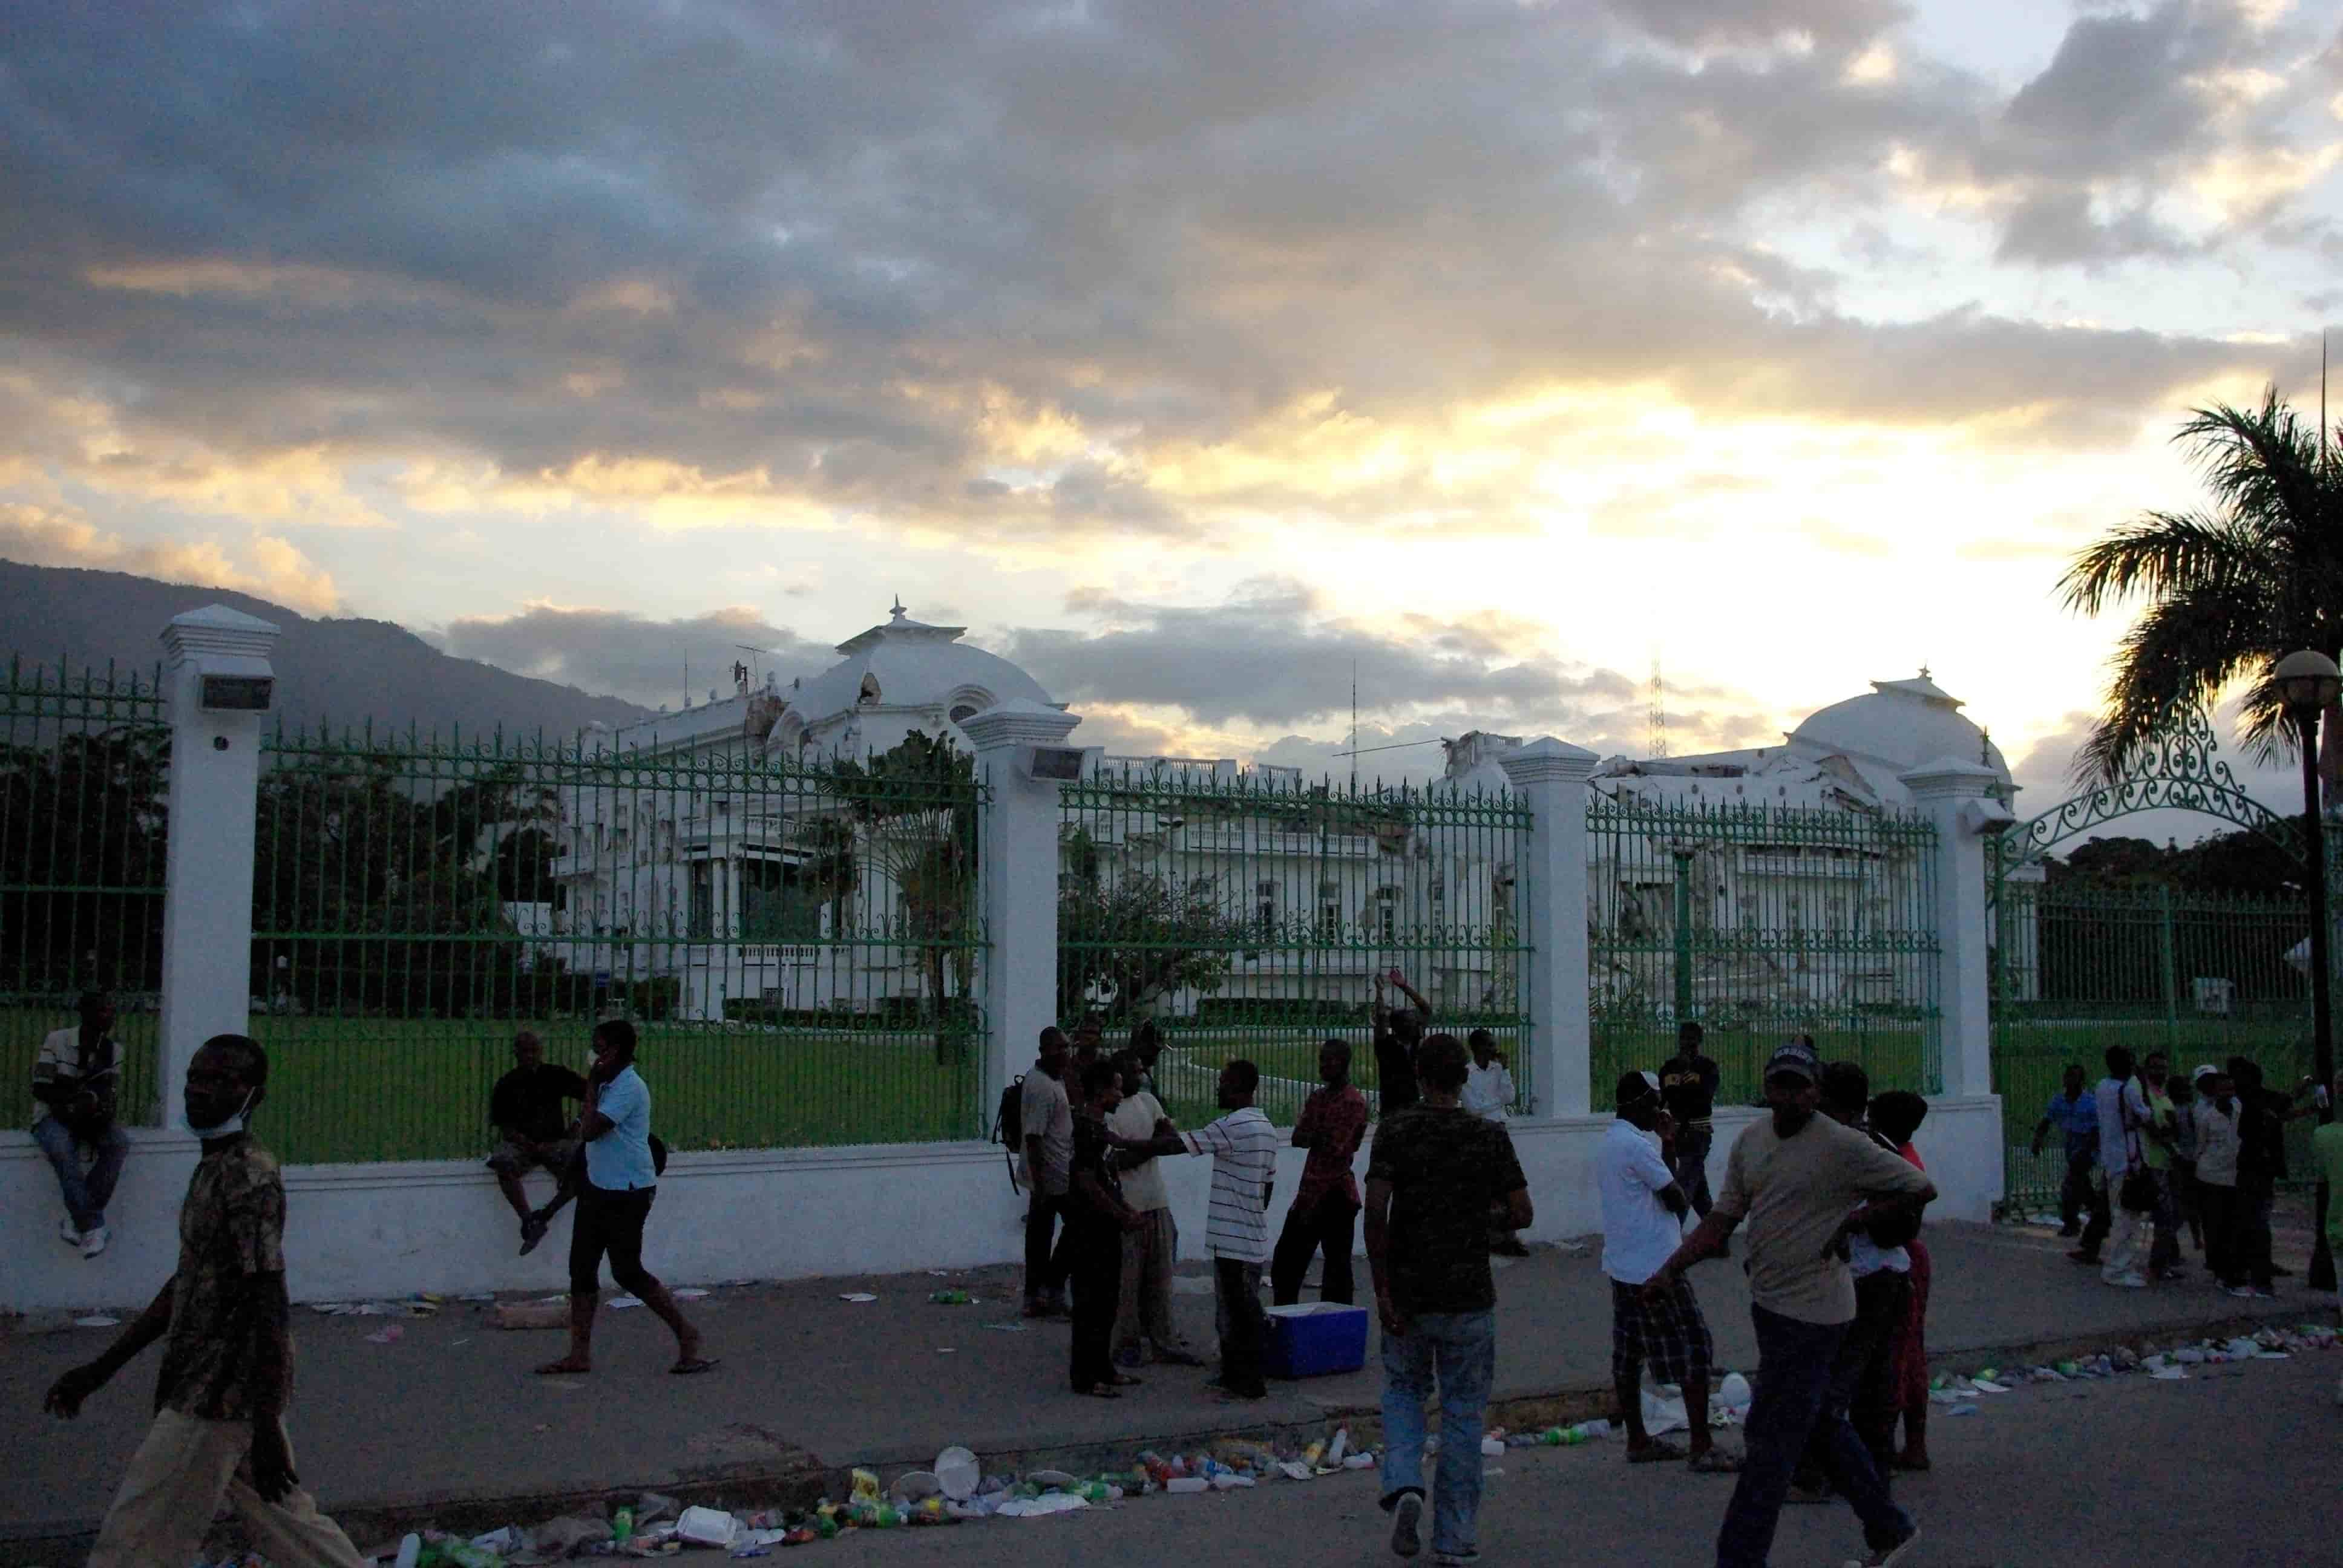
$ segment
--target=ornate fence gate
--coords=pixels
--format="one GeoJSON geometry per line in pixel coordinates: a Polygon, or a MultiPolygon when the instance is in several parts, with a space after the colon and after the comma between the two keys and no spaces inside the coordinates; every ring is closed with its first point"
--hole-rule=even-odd
{"type": "Polygon", "coordinates": [[[125,1121],[153,1125],[160,1111],[156,1080],[169,737],[165,701],[152,674],[34,668],[13,658],[0,677],[0,1119],[21,1128],[31,1119],[31,1063],[45,1032],[74,1021],[76,993],[93,988],[114,993],[126,1061],[118,1102],[125,1121]]]}
{"type": "Polygon", "coordinates": [[[719,749],[373,736],[278,734],[267,745],[259,802],[253,980],[257,1030],[277,1058],[271,1092],[280,1152],[289,1161],[457,1158],[486,1150],[488,1094],[521,1026],[541,1033],[555,1061],[581,1062],[593,1020],[626,1015],[638,1025],[659,1133],[677,1149],[923,1141],[979,1136],[976,837],[982,791],[964,755],[908,744],[862,763],[799,766],[719,749]]]}
{"type": "Polygon", "coordinates": [[[1289,1124],[1317,1080],[1317,1048],[1331,1035],[1353,1043],[1353,1078],[1373,1098],[1377,1088],[1368,1015],[1376,977],[1395,970],[1432,1005],[1434,1030],[1491,1030],[1511,1066],[1519,1106],[1530,1104],[1529,1025],[1518,977],[1524,944],[1515,879],[1530,815],[1507,794],[1309,785],[1282,769],[1237,771],[1202,765],[1104,773],[1065,787],[1061,799],[1060,1015],[1070,1021],[1091,1010],[1106,1014],[1118,1039],[1141,1017],[1153,1017],[1168,1040],[1161,1085],[1175,1118],[1210,1118],[1218,1064],[1238,1055],[1256,1061],[1264,1075],[1259,1103],[1273,1120],[1289,1124]]]}
{"type": "Polygon", "coordinates": [[[1760,1095],[1763,1058],[1788,1035],[1811,1033],[1825,1058],[1863,1061],[1877,1088],[1941,1089],[1942,1050],[1934,904],[1937,835],[1929,821],[1898,814],[1749,805],[1686,805],[1644,799],[1626,790],[1590,798],[1587,813],[1593,1089],[1598,1106],[1624,1070],[1655,1068],[1673,1052],[1679,1022],[1701,1021],[1707,1052],[1723,1069],[1722,1104],[1750,1104],[1760,1095]]]}
{"type": "Polygon", "coordinates": [[[2067,1063],[2080,1064],[2092,1083],[2104,1075],[2103,1054],[2110,1045],[2166,1053],[2175,1072],[2238,1052],[2258,1060],[2275,1084],[2308,1067],[2307,940],[2310,924],[2303,893],[2268,898],[2212,896],[2161,887],[2110,888],[2052,882],[2048,876],[2051,850],[2064,842],[2137,812],[2189,810],[2263,836],[2299,868],[2304,855],[2298,828],[2247,795],[2219,756],[2217,738],[2205,714],[2182,714],[2119,778],[2081,792],[2016,827],[1996,842],[1987,862],[1994,934],[1993,1083],[2005,1106],[2006,1201],[2026,1208],[2055,1205],[2066,1167],[2055,1131],[2038,1156],[2031,1151],[2032,1134],[2067,1063]]]}

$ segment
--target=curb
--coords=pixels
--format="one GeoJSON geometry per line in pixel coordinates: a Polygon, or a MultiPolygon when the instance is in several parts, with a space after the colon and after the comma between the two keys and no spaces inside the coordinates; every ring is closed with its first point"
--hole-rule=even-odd
{"type": "MultiPolygon", "coordinates": [[[[931,1464],[934,1452],[866,1454],[835,1464],[809,1454],[807,1464],[689,1482],[484,1496],[421,1496],[337,1503],[330,1512],[361,1549],[427,1526],[468,1534],[573,1513],[603,1513],[611,1501],[653,1490],[683,1504],[728,1505],[742,1509],[809,1506],[821,1496],[846,1496],[851,1468],[870,1469],[885,1477],[931,1464]]],[[[1382,1418],[1376,1405],[1328,1403],[1315,1416],[1294,1421],[1207,1423],[1096,1442],[985,1450],[978,1456],[986,1473],[1013,1473],[1053,1467],[1081,1474],[1125,1467],[1141,1448],[1185,1452],[1225,1438],[1301,1444],[1347,1425],[1355,1447],[1380,1444],[1382,1418]]],[[[1934,1351],[1927,1357],[1929,1371],[1950,1372],[1997,1362],[2036,1365],[2125,1345],[2143,1352],[2164,1343],[2236,1335],[2302,1318],[2299,1311],[2233,1313],[2117,1332],[2080,1333],[1934,1351]]],[[[1519,1432],[1619,1415],[1614,1392],[1607,1382],[1492,1399],[1488,1424],[1519,1432]]],[[[98,1523],[95,1520],[0,1540],[0,1568],[45,1568],[85,1555],[98,1523]]]]}

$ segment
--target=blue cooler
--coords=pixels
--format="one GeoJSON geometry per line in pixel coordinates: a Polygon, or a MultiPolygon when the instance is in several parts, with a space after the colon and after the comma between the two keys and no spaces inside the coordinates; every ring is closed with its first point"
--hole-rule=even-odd
{"type": "Polygon", "coordinates": [[[1297,1379],[1358,1371],[1363,1366],[1369,1314],[1365,1308],[1328,1302],[1309,1302],[1266,1309],[1267,1331],[1262,1360],[1264,1374],[1282,1379],[1297,1379]]]}

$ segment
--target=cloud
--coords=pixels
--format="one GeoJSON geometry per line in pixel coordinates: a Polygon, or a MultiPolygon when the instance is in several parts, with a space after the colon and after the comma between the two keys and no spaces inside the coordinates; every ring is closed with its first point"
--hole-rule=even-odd
{"type": "Polygon", "coordinates": [[[711,687],[729,696],[732,664],[740,660],[774,674],[780,685],[818,673],[839,658],[833,648],[769,623],[754,608],[730,607],[666,620],[624,610],[533,604],[508,617],[458,618],[447,626],[437,638],[450,654],[488,662],[524,675],[559,681],[654,707],[703,701],[711,687]]]}
{"type": "MultiPolygon", "coordinates": [[[[1563,387],[1618,394],[1718,419],[1958,427],[1969,440],[2119,441],[2183,387],[2268,375],[2284,348],[2172,331],[2072,327],[1971,307],[1882,319],[1843,304],[1846,278],[1776,246],[1784,224],[1877,230],[1908,203],[1959,186],[2013,263],[2105,263],[2149,253],[2218,266],[2240,235],[2270,244],[2326,165],[2290,116],[2335,91],[2290,22],[2257,26],[2203,5],[2079,18],[2044,74],[2006,103],[1979,77],[1919,55],[1901,32],[1912,9],[1880,0],[1612,0],[1601,9],[1482,0],[992,8],[910,1],[762,9],[684,0],[651,14],[608,0],[548,8],[333,4],[285,11],[221,4],[35,9],[15,19],[0,84],[4,353],[38,379],[47,412],[0,438],[0,464],[192,512],[368,522],[405,487],[483,513],[616,508],[658,525],[917,530],[955,539],[1230,542],[1272,518],[1417,532],[1524,532],[1551,519],[1533,477],[1570,433],[1483,419],[1563,387]],[[2205,210],[2186,220],[2142,195],[2194,181],[2205,210]]],[[[1919,294],[1945,298],[1925,246],[1898,266],[1919,294]]]]}
{"type": "Polygon", "coordinates": [[[215,538],[137,542],[104,530],[75,513],[21,503],[0,502],[0,558],[36,566],[92,568],[129,572],[163,580],[236,589],[315,615],[331,612],[339,606],[340,595],[332,577],[284,538],[255,532],[233,554],[215,538]]]}

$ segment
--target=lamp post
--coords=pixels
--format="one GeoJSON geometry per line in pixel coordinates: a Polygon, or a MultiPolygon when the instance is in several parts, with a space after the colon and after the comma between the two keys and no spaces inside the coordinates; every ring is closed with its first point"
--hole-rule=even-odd
{"type": "Polygon", "coordinates": [[[1674,1002],[1676,1026],[1679,1030],[1694,1016],[1692,926],[1692,868],[1694,848],[1688,842],[1675,839],[1667,845],[1674,862],[1674,1002]]]}
{"type": "MultiPolygon", "coordinates": [[[[2310,895],[2311,930],[2309,939],[2312,992],[2314,1076],[2318,1086],[2330,1085],[2334,1077],[2329,943],[2330,940],[2322,803],[2318,769],[2319,727],[2323,712],[2343,695],[2343,674],[2333,658],[2317,650],[2301,650],[2279,659],[2273,672],[2282,702],[2298,729],[2305,806],[2307,879],[2310,895]]],[[[2313,1231],[2315,1244],[2308,1284],[2314,1290],[2334,1290],[2336,1282],[2333,1260],[2325,1235],[2331,1194],[2324,1179],[2317,1187],[2313,1231]]],[[[2321,1123],[2330,1121],[2334,1113],[2332,1103],[2324,1103],[2317,1113],[2321,1123]]]]}

